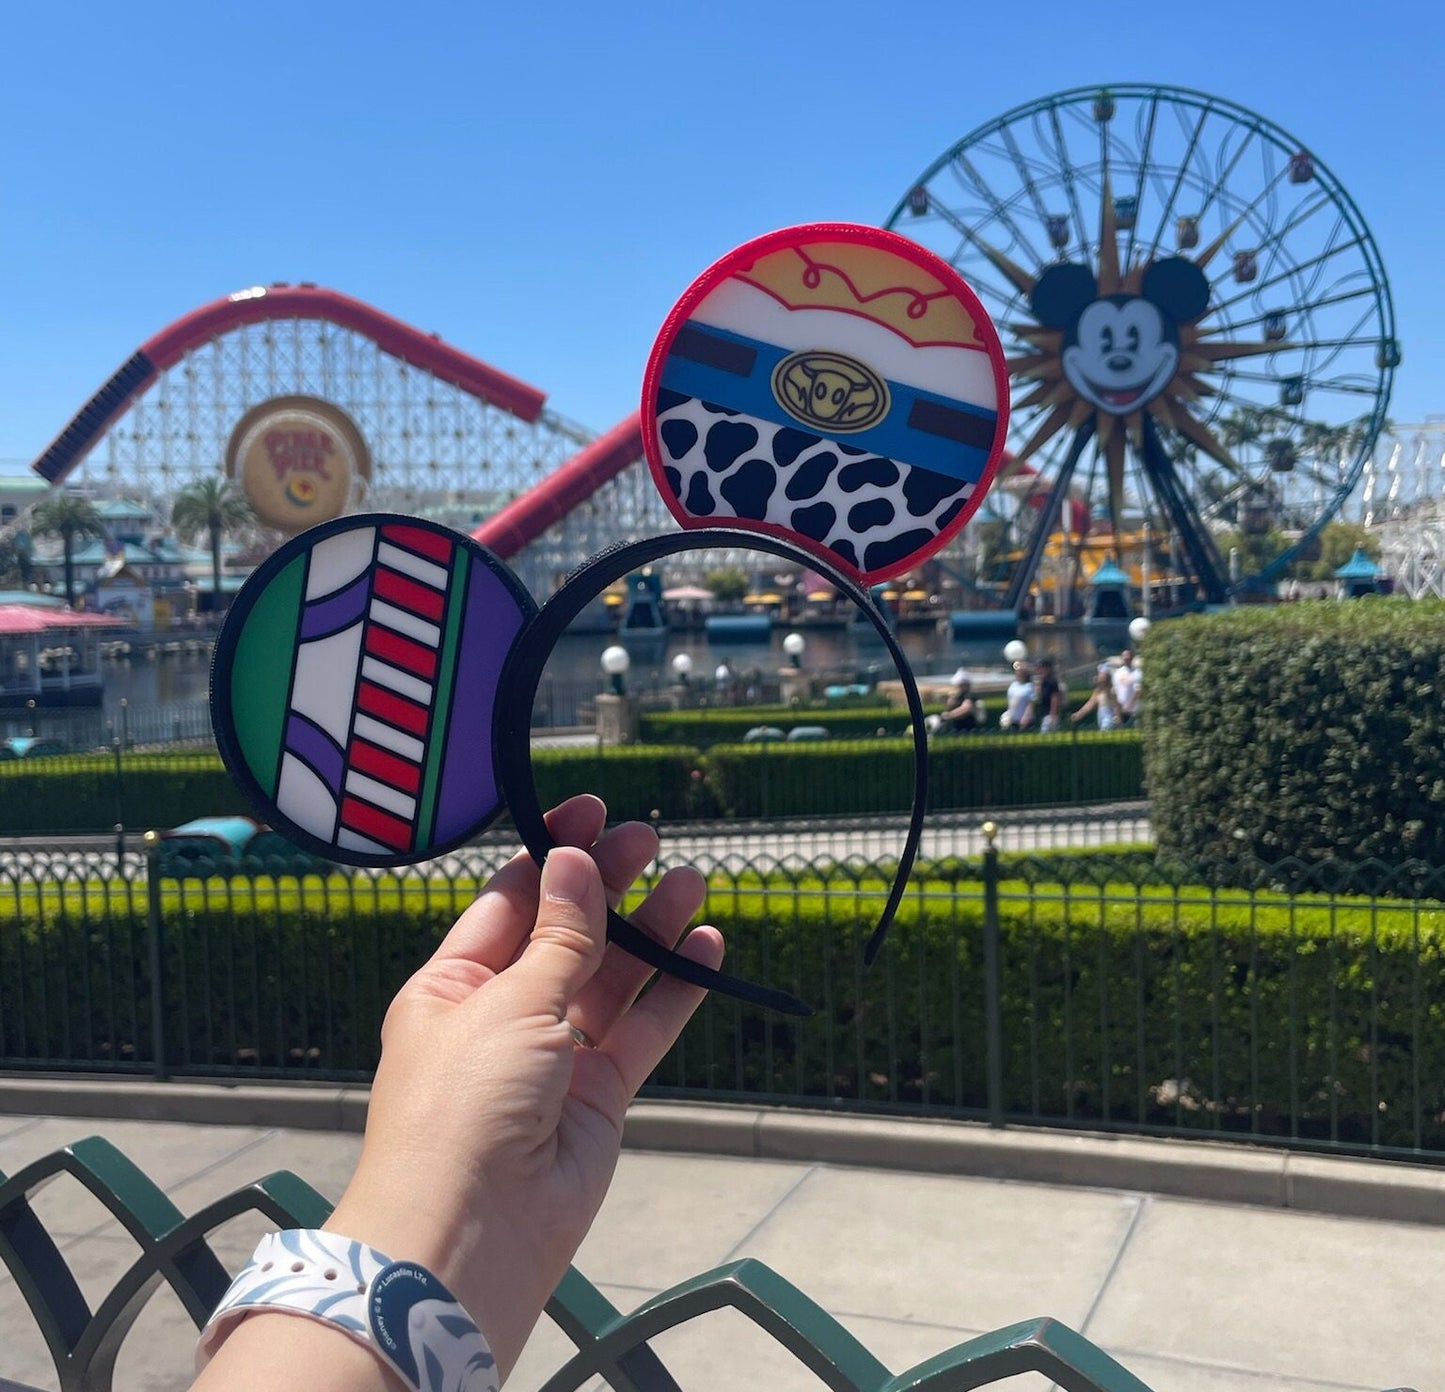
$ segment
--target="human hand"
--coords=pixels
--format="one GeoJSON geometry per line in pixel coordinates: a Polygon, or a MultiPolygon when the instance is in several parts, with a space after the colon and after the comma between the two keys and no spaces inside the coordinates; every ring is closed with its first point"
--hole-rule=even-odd
{"type": "MultiPolygon", "coordinates": [[[[605,809],[598,799],[583,795],[548,813],[548,828],[558,844],[541,873],[524,852],[497,873],[463,914],[430,961],[406,983],[387,1012],[361,1161],[327,1228],[401,1259],[417,1260],[437,1273],[482,1329],[504,1376],[596,1215],[616,1165],[626,1105],[672,1044],[704,992],[668,976],[638,1000],[651,969],[605,940],[605,904],[617,902],[658,849],[654,831],[636,822],[603,833],[605,809]],[[571,1027],[581,1030],[596,1047],[577,1045],[571,1027]]],[[[665,873],[630,920],[671,948],[703,901],[706,884],[698,871],[680,866],[665,873]]],[[[680,951],[712,968],[721,964],[722,941],[714,928],[698,928],[680,951]]]]}

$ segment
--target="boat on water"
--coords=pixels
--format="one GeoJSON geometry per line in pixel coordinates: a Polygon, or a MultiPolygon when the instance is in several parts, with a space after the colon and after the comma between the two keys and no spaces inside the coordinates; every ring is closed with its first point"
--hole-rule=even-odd
{"type": "Polygon", "coordinates": [[[100,633],[114,626],[114,621],[103,616],[25,604],[0,606],[0,710],[99,706],[103,700],[100,633]]]}
{"type": "Polygon", "coordinates": [[[741,614],[709,614],[704,620],[704,630],[709,643],[765,643],[769,641],[774,621],[769,613],[745,613],[741,614]]]}

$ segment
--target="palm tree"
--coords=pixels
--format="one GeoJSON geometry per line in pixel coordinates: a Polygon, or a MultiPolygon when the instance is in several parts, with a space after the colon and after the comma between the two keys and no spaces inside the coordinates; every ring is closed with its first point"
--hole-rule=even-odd
{"type": "Polygon", "coordinates": [[[30,512],[30,531],[35,535],[60,537],[63,546],[64,580],[67,604],[74,606],[74,551],[77,540],[86,540],[103,536],[105,532],[104,523],[90,500],[75,494],[61,492],[50,495],[35,505],[30,512]]]}
{"type": "Polygon", "coordinates": [[[33,567],[28,542],[23,533],[13,529],[0,534],[0,587],[19,588],[29,584],[33,567]]]}
{"type": "Polygon", "coordinates": [[[207,536],[212,561],[213,603],[218,611],[221,606],[221,541],[224,534],[254,520],[252,511],[244,495],[232,481],[217,474],[202,476],[181,490],[174,500],[171,513],[172,526],[183,540],[189,541],[203,533],[207,536]]]}

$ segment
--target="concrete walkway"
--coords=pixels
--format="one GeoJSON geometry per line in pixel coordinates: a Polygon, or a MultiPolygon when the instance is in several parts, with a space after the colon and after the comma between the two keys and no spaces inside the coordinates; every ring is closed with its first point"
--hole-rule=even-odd
{"type": "MultiPolygon", "coordinates": [[[[1088,1334],[1158,1392],[1374,1392],[1407,1384],[1423,1391],[1445,1387],[1445,1335],[1436,1316],[1445,1260],[1445,1172],[1214,1146],[985,1129],[965,1124],[859,1120],[752,1109],[649,1105],[635,1109],[617,1179],[577,1264],[619,1308],[629,1309],[670,1284],[743,1255],[764,1261],[819,1301],[896,1372],[987,1329],[1047,1313],[1088,1334]]],[[[274,1089],[0,1080],[0,1170],[8,1172],[81,1135],[105,1134],[163,1186],[185,1212],[272,1170],[290,1167],[334,1199],[358,1154],[364,1094],[274,1089]]],[[[654,1344],[683,1386],[780,1392],[817,1388],[758,1330],[736,1313],[723,1311],[654,1344]]],[[[97,1202],[73,1183],[54,1183],[36,1203],[96,1298],[130,1262],[133,1246],[97,1202]]],[[[119,1362],[116,1388],[162,1392],[187,1387],[192,1332],[174,1297],[162,1287],[128,1339],[119,1362]]],[[[46,1352],[12,1281],[0,1277],[0,1376],[55,1388],[46,1352]]],[[[544,1320],[507,1387],[536,1389],[570,1346],[544,1320]]],[[[244,1259],[265,1225],[254,1219],[230,1225],[215,1244],[228,1265],[244,1259]]],[[[1009,1392],[1043,1390],[1042,1378],[1013,1379],[1009,1392]]]]}

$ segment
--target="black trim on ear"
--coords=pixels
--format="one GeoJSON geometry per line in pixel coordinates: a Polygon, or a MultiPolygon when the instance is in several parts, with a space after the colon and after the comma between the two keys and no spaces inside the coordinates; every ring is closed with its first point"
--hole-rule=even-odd
{"type": "Polygon", "coordinates": [[[1098,297],[1098,285],[1094,275],[1087,267],[1074,263],[1051,265],[1038,279],[1029,297],[1031,310],[1040,323],[1057,328],[1072,329],[1086,306],[1098,297]]]}
{"type": "Polygon", "coordinates": [[[1142,295],[1175,323],[1188,323],[1201,317],[1209,305],[1209,282],[1201,268],[1189,258],[1174,256],[1155,262],[1145,271],[1141,285],[1142,295]]]}
{"type": "MultiPolygon", "coordinates": [[[[518,834],[535,861],[540,865],[555,844],[546,827],[532,769],[530,734],[532,708],[544,668],[558,640],[585,606],[609,585],[638,569],[678,552],[747,546],[808,568],[847,596],[862,610],[889,651],[906,697],[912,723],[915,775],[912,811],[896,875],[883,912],[865,948],[865,964],[875,959],[905,891],[921,840],[927,785],[927,735],[920,695],[907,659],[877,605],[855,582],[815,553],[766,534],[741,535],[737,529],[709,528],[663,535],[611,547],[574,571],[514,642],[501,676],[493,733],[493,765],[518,834]]],[[[661,971],[734,998],[797,1016],[811,1015],[811,1008],[787,992],[751,983],[705,967],[666,948],[610,909],[607,935],[623,949],[661,971]]]]}

